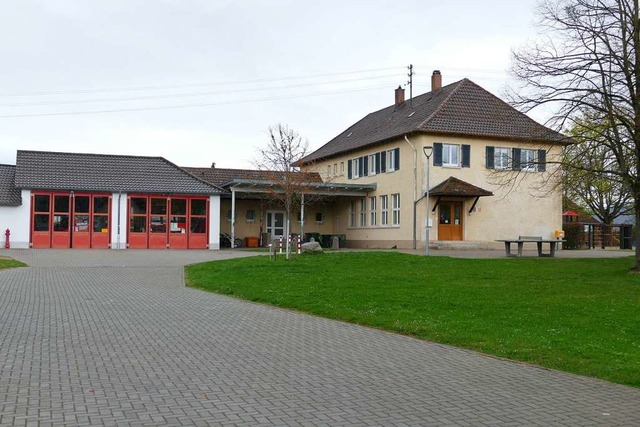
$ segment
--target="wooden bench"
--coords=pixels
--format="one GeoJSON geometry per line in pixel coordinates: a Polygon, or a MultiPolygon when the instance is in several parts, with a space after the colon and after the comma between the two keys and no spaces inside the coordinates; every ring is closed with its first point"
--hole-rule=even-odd
{"type": "Polygon", "coordinates": [[[519,236],[518,239],[505,239],[495,240],[504,243],[505,247],[506,256],[522,256],[524,243],[537,243],[538,257],[554,257],[558,243],[566,242],[565,240],[557,239],[554,240],[550,239],[544,239],[540,236],[519,236]],[[511,253],[511,244],[516,242],[518,250],[517,255],[511,253]],[[549,244],[549,253],[543,253],[543,243],[549,244]]]}

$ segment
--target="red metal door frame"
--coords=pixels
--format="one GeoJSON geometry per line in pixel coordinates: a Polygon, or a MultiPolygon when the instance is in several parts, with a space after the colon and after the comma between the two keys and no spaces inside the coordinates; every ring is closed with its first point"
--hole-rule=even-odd
{"type": "Polygon", "coordinates": [[[185,196],[174,196],[169,199],[168,213],[169,223],[169,248],[174,249],[188,249],[188,220],[189,198],[185,196]],[[185,208],[184,214],[178,213],[174,213],[173,206],[174,202],[178,200],[184,200],[185,208]]]}
{"type": "Polygon", "coordinates": [[[41,192],[33,192],[31,195],[31,215],[30,236],[31,248],[51,248],[52,207],[52,198],[51,193],[41,192]],[[45,196],[49,199],[47,211],[35,211],[35,200],[36,196],[45,196]],[[46,223],[47,231],[35,231],[36,224],[35,215],[47,215],[46,223]]]}
{"type": "Polygon", "coordinates": [[[91,220],[90,224],[91,234],[91,248],[100,248],[105,249],[110,247],[111,233],[111,220],[112,198],[111,194],[103,194],[97,193],[93,195],[92,193],[90,211],[91,209],[91,220]],[[107,213],[95,213],[95,198],[107,198],[107,213]],[[96,223],[96,218],[102,218],[106,216],[106,227],[102,227],[103,223],[96,223]],[[97,226],[100,226],[98,230],[97,226]]]}
{"type": "Polygon", "coordinates": [[[208,248],[209,220],[209,198],[199,197],[190,197],[188,205],[188,249],[204,249],[208,248]],[[191,205],[194,200],[205,200],[205,215],[192,215],[191,205]],[[205,229],[205,233],[196,233],[192,232],[192,222],[193,218],[204,218],[205,229]]]}
{"type": "Polygon", "coordinates": [[[166,196],[159,196],[153,195],[148,197],[148,223],[149,225],[147,229],[149,234],[148,243],[149,241],[149,249],[166,249],[168,246],[168,229],[167,231],[168,222],[169,202],[170,198],[166,196]],[[153,200],[164,200],[164,214],[155,212],[154,214],[153,209],[154,205],[153,200]]]}
{"type": "Polygon", "coordinates": [[[52,206],[51,241],[51,248],[60,248],[67,249],[71,247],[71,193],[56,192],[52,192],[52,206]],[[67,201],[67,210],[56,210],[56,197],[66,197],[67,201]],[[56,218],[60,216],[60,222],[57,227],[65,227],[64,215],[67,217],[66,224],[66,230],[62,229],[57,231],[55,230],[56,224],[56,218]]]}
{"type": "Polygon", "coordinates": [[[148,249],[148,241],[149,233],[148,229],[149,223],[149,195],[132,195],[127,197],[127,247],[131,249],[148,249]],[[131,199],[145,199],[145,214],[133,214],[131,208],[131,199]],[[144,231],[137,232],[131,231],[133,218],[144,218],[144,231]]]}
{"type": "Polygon", "coordinates": [[[91,193],[75,193],[70,197],[71,219],[70,227],[71,231],[71,248],[83,249],[90,248],[91,244],[90,238],[91,232],[91,193]],[[78,212],[76,209],[76,201],[80,198],[84,198],[84,197],[88,198],[88,203],[87,212],[78,212]],[[77,221],[78,217],[86,217],[86,221],[77,221]]]}

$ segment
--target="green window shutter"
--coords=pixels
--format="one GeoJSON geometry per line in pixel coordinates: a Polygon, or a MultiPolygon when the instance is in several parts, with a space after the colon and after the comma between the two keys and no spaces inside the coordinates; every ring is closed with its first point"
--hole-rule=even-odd
{"type": "Polygon", "coordinates": [[[380,153],[381,161],[381,167],[380,169],[381,173],[387,172],[386,171],[386,153],[387,152],[383,151],[380,153]]]}
{"type": "Polygon", "coordinates": [[[395,154],[395,162],[394,166],[395,170],[399,170],[400,166],[400,152],[399,148],[395,148],[394,150],[395,154]]]}
{"type": "Polygon", "coordinates": [[[512,153],[513,151],[512,160],[512,169],[515,170],[520,170],[521,168],[521,149],[517,148],[513,148],[512,153]]]}
{"type": "Polygon", "coordinates": [[[486,149],[486,168],[490,169],[494,169],[495,167],[494,158],[495,160],[495,147],[491,146],[487,146],[486,149]]]}
{"type": "Polygon", "coordinates": [[[542,172],[546,171],[546,150],[538,150],[538,171],[542,172]]]}
{"type": "Polygon", "coordinates": [[[352,179],[352,160],[348,160],[347,164],[348,174],[348,179],[352,179]]]}
{"type": "Polygon", "coordinates": [[[441,143],[434,143],[433,146],[434,150],[433,151],[434,162],[434,166],[442,166],[442,160],[443,144],[441,143]]]}
{"type": "Polygon", "coordinates": [[[462,167],[470,167],[470,145],[463,144],[461,147],[462,155],[462,167]]]}
{"type": "Polygon", "coordinates": [[[358,175],[360,177],[364,176],[364,158],[360,156],[358,164],[359,168],[358,175]]]}
{"type": "Polygon", "coordinates": [[[363,176],[367,176],[368,174],[368,156],[364,156],[363,159],[363,176]]]}

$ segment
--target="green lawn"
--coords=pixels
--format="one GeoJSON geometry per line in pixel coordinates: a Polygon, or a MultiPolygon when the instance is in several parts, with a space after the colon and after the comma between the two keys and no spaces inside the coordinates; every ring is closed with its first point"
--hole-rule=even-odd
{"type": "Polygon", "coordinates": [[[629,274],[633,259],[457,259],[442,257],[423,257],[390,252],[351,252],[299,256],[289,261],[280,258],[275,262],[264,256],[206,263],[188,266],[186,270],[187,283],[191,286],[255,301],[397,332],[428,340],[472,349],[499,356],[640,387],[640,275],[629,274]]]}
{"type": "Polygon", "coordinates": [[[17,267],[22,267],[27,265],[23,263],[22,262],[7,258],[4,257],[0,257],[0,269],[10,268],[17,267]]]}

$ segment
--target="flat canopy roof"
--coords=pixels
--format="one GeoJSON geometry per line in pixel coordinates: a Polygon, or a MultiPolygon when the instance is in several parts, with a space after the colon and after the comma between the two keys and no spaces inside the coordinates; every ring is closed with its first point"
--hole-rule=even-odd
{"type": "MultiPolygon", "coordinates": [[[[353,184],[326,182],[302,182],[294,184],[301,193],[326,196],[361,196],[376,189],[376,184],[353,184]]],[[[225,189],[231,190],[237,193],[244,193],[255,197],[272,192],[282,192],[281,185],[268,180],[235,179],[221,186],[225,189]]]]}

